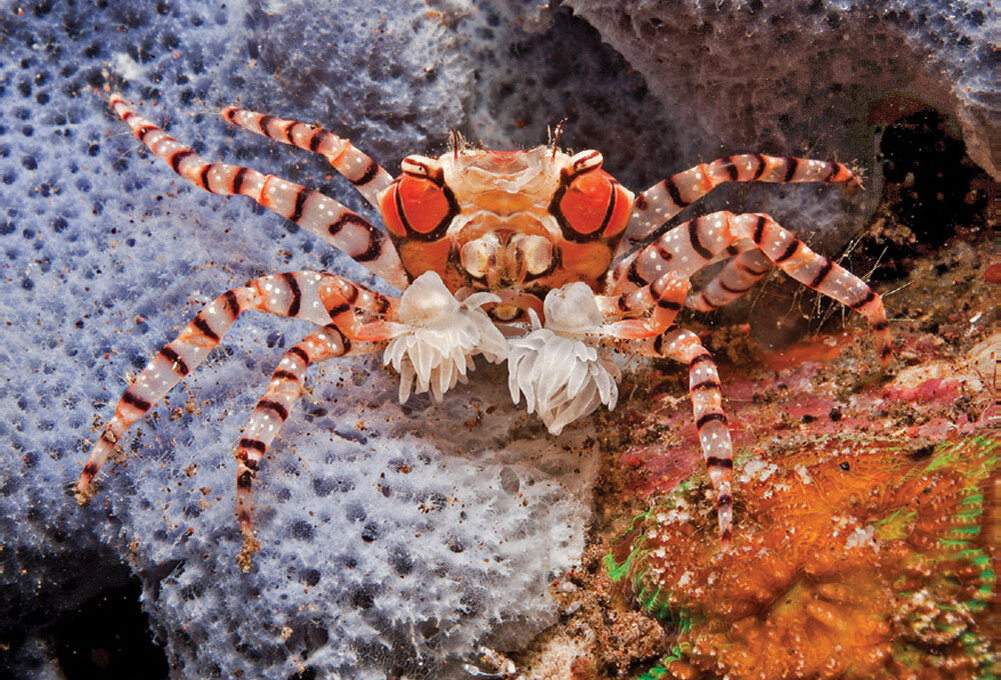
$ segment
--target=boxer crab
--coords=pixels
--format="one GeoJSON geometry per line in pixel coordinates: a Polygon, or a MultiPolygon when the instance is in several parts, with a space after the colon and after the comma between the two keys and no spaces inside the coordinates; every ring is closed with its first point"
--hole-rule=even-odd
{"type": "Polygon", "coordinates": [[[878,339],[883,361],[890,352],[888,324],[880,297],[852,273],[811,249],[766,215],[717,212],[686,221],[642,245],[680,211],[724,181],[849,182],[856,177],[841,163],[751,154],[731,155],[671,176],[636,196],[601,169],[602,155],[593,149],[570,155],[553,145],[522,151],[483,151],[458,144],[440,157],[407,156],[397,179],[345,140],[319,127],[235,108],[222,112],[229,122],[281,142],[321,154],[383,215],[384,231],[322,193],[249,168],[206,161],[134,111],[120,96],[113,96],[110,104],[139,139],[184,179],[214,194],[243,194],[319,236],[404,293],[393,299],[339,276],[310,270],[259,277],[218,297],[153,358],[125,392],[94,446],[74,490],[82,503],[94,492],[92,482],[127,429],[207,356],[243,311],[253,310],[308,320],[319,327],[285,353],[236,445],[238,517],[245,540],[241,566],[259,546],[251,522],[251,490],[262,459],[300,395],[308,365],[331,358],[383,351],[383,361],[401,374],[399,401],[428,390],[438,400],[473,368],[474,355],[508,363],[510,392],[516,404],[523,395],[529,412],[537,413],[553,434],[602,405],[615,408],[619,373],[606,354],[610,351],[671,358],[688,365],[693,414],[710,478],[717,494],[718,523],[723,541],[730,536],[732,450],[715,363],[694,333],[673,326],[681,306],[712,311],[742,295],[773,266],[866,316],[878,339]],[[700,292],[690,295],[690,277],[709,263],[728,260],[716,277],[700,292]]]}

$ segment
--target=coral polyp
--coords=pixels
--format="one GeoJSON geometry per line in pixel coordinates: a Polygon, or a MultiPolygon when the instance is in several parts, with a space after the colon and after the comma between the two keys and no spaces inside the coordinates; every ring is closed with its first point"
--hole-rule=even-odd
{"type": "Polygon", "coordinates": [[[646,678],[979,678],[995,677],[1001,668],[996,587],[999,517],[999,441],[994,434],[934,445],[895,440],[874,441],[830,439],[786,452],[744,460],[738,467],[742,491],[735,506],[736,530],[731,548],[723,551],[713,537],[703,485],[691,480],[634,521],[630,529],[616,540],[607,561],[613,579],[620,580],[634,597],[675,631],[675,651],[647,673],[646,678]]]}

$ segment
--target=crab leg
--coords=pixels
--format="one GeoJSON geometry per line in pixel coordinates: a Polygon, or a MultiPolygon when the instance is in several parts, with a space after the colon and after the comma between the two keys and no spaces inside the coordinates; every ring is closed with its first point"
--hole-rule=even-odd
{"type": "Polygon", "coordinates": [[[725,542],[730,540],[732,524],[732,498],[731,494],[733,459],[732,442],[722,406],[722,397],[717,369],[710,353],[702,345],[697,335],[687,329],[673,329],[654,338],[627,341],[629,352],[643,355],[670,358],[689,366],[689,388],[693,409],[693,416],[710,480],[717,494],[717,513],[721,539],[725,542]]]}
{"type": "Polygon", "coordinates": [[[783,228],[766,215],[749,213],[736,215],[727,211],[720,211],[682,223],[618,264],[612,275],[612,291],[631,286],[644,287],[670,270],[689,277],[731,245],[743,239],[749,239],[772,263],[803,284],[836,300],[865,316],[877,338],[881,362],[887,363],[891,352],[889,325],[881,299],[865,282],[828,258],[813,251],[793,234],[783,228]]]}
{"type": "Polygon", "coordinates": [[[847,167],[840,163],[791,157],[778,157],[759,154],[737,154],[701,164],[665,179],[638,195],[635,200],[633,213],[615,257],[624,255],[682,210],[721,184],[729,181],[746,182],[755,181],[781,183],[814,182],[832,183],[853,181],[858,184],[858,179],[847,167]]]}
{"type": "Polygon", "coordinates": [[[260,545],[254,535],[251,517],[251,501],[252,487],[262,459],[300,396],[307,369],[311,363],[349,354],[365,354],[384,348],[387,342],[352,342],[334,322],[312,332],[286,352],[274,373],[265,394],[258,402],[233,452],[238,463],[236,492],[239,523],[244,537],[244,546],[237,560],[244,572],[250,569],[250,556],[259,550],[260,545]]]}
{"type": "Polygon", "coordinates": [[[686,301],[686,306],[694,310],[706,312],[715,310],[732,302],[750,290],[772,267],[772,263],[763,252],[752,245],[750,249],[740,253],[730,260],[718,274],[699,292],[690,296],[686,301]]]}
{"type": "Polygon", "coordinates": [[[338,276],[308,271],[301,271],[263,277],[226,292],[200,311],[175,339],[157,353],[122,396],[111,419],[94,445],[75,487],[76,499],[85,504],[92,492],[92,482],[128,428],[139,419],[176,384],[207,357],[208,353],[217,345],[243,311],[254,310],[307,320],[317,324],[336,324],[346,336],[367,339],[366,329],[357,318],[355,311],[370,315],[383,315],[393,307],[390,300],[338,276]]]}
{"type": "Polygon", "coordinates": [[[644,318],[629,318],[606,324],[602,327],[601,332],[620,338],[644,338],[659,335],[669,328],[683,305],[691,285],[689,278],[672,271],[659,277],[652,283],[632,291],[610,296],[594,296],[604,318],[619,318],[623,316],[651,310],[650,314],[644,318]]]}
{"type": "Polygon", "coordinates": [[[141,117],[117,94],[109,100],[113,110],[129,125],[140,141],[155,154],[168,163],[175,172],[191,183],[211,193],[227,195],[242,194],[310,231],[340,250],[392,285],[402,288],[406,286],[406,278],[397,251],[385,233],[338,202],[318,192],[272,175],[266,175],[246,167],[221,163],[208,163],[191,149],[171,137],[159,127],[141,117]]]}
{"type": "Polygon", "coordinates": [[[222,116],[231,123],[245,129],[265,136],[276,141],[321,154],[342,175],[351,182],[372,206],[378,208],[377,195],[393,181],[393,176],[371,158],[360,151],[348,141],[320,127],[296,121],[288,120],[235,107],[228,107],[222,111],[222,116]]]}

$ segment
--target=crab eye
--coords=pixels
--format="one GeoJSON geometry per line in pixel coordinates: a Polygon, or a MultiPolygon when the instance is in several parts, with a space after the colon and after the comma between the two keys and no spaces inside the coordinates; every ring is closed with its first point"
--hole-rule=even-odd
{"type": "Polygon", "coordinates": [[[632,194],[624,189],[607,173],[595,166],[569,178],[554,195],[550,210],[557,219],[567,240],[578,241],[615,236],[623,230],[628,220],[632,202],[632,194]]]}
{"type": "Polygon", "coordinates": [[[435,178],[404,173],[398,180],[388,187],[381,197],[380,206],[387,227],[394,235],[402,237],[413,236],[428,240],[437,240],[443,236],[451,220],[458,212],[458,206],[452,193],[441,177],[435,178]]]}

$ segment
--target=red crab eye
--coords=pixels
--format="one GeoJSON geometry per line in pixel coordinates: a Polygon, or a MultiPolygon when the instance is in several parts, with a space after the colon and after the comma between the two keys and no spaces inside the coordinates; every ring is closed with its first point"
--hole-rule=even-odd
{"type": "Polygon", "coordinates": [[[607,173],[596,168],[578,174],[556,192],[550,209],[561,225],[565,238],[572,241],[588,240],[592,238],[615,236],[621,232],[628,221],[632,202],[632,195],[624,189],[607,173]]]}
{"type": "Polygon", "coordinates": [[[429,240],[436,240],[442,237],[452,218],[458,211],[454,197],[446,185],[431,178],[415,176],[405,173],[386,190],[381,199],[381,210],[388,229],[398,237],[415,236],[429,240]]]}

